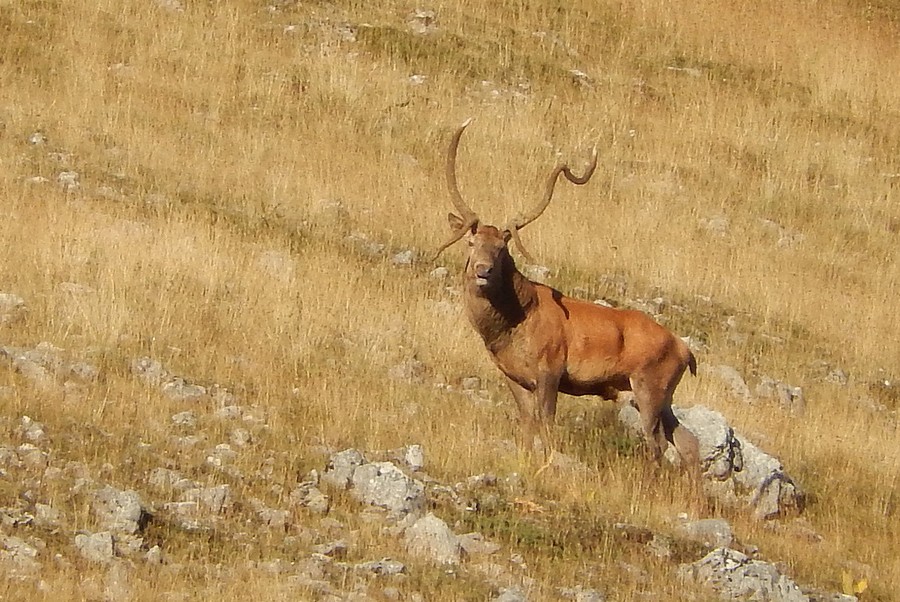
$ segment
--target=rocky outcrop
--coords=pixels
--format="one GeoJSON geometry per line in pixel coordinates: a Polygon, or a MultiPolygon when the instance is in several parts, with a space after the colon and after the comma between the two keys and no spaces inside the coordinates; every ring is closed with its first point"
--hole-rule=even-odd
{"type": "Polygon", "coordinates": [[[806,602],[810,600],[792,580],[779,572],[775,566],[769,563],[753,559],[742,553],[726,547],[722,547],[714,550],[696,562],[685,564],[680,567],[680,572],[683,577],[692,579],[715,591],[721,600],[757,600],[763,602],[806,602]]]}
{"type": "MultiPolygon", "coordinates": [[[[721,414],[702,406],[695,406],[690,408],[675,408],[675,414],[683,424],[697,436],[700,448],[701,466],[707,491],[725,503],[750,507],[758,518],[766,519],[778,516],[787,511],[803,508],[804,495],[798,484],[787,473],[782,463],[776,458],[763,451],[744,437],[736,433],[721,414]]],[[[640,433],[639,414],[633,406],[627,405],[620,410],[619,420],[636,434],[640,433]]],[[[673,464],[680,461],[670,446],[666,456],[673,464]]]]}

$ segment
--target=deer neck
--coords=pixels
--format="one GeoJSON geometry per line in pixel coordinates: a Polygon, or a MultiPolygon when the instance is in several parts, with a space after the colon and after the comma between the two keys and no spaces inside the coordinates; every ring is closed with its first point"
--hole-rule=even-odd
{"type": "Polygon", "coordinates": [[[466,306],[469,319],[484,341],[489,350],[495,352],[508,345],[517,326],[524,321],[537,302],[537,291],[535,285],[530,281],[510,262],[508,269],[504,271],[504,278],[494,287],[488,290],[479,289],[470,278],[466,283],[466,306]]]}

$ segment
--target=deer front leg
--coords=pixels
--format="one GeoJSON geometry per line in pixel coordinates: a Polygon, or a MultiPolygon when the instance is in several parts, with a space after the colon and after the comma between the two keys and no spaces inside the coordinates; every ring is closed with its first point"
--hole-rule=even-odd
{"type": "Polygon", "coordinates": [[[523,387],[511,379],[507,379],[507,383],[512,393],[518,408],[519,416],[519,424],[520,438],[519,447],[527,452],[533,450],[535,436],[539,434],[540,416],[537,401],[533,392],[523,387]]]}

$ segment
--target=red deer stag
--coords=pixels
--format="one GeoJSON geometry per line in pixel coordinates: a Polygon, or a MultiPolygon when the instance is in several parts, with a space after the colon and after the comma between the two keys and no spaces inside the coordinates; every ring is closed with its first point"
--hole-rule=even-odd
{"type": "Polygon", "coordinates": [[[640,413],[643,435],[652,458],[658,462],[669,441],[673,443],[686,466],[693,472],[699,470],[698,441],[677,419],[671,407],[673,393],[687,367],[696,374],[695,358],[684,342],[642,312],[609,308],[564,296],[559,291],[527,279],[516,267],[508,248],[509,240],[528,258],[517,232],[538,218],[548,208],[560,173],[576,185],[586,184],[598,164],[596,146],[586,172],[580,177],[574,175],[567,165],[560,163],[552,170],[546,182],[543,198],[531,211],[500,228],[483,224],[463,199],[456,180],[456,158],[459,141],[471,119],[462,124],[452,137],[446,160],[446,177],[452,203],[460,215],[448,214],[452,235],[438,250],[436,256],[464,236],[469,247],[464,276],[464,302],[468,318],[481,337],[495,364],[505,375],[519,410],[523,444],[529,449],[538,433],[550,448],[549,428],[555,417],[558,392],[573,395],[597,395],[614,401],[621,391],[634,391],[634,404],[640,413]]]}

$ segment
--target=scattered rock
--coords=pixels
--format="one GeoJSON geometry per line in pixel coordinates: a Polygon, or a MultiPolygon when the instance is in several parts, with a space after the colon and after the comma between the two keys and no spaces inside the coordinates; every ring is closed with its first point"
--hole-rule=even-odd
{"type": "Polygon", "coordinates": [[[379,462],[361,465],[353,472],[351,494],[362,502],[375,506],[387,509],[392,515],[403,515],[416,512],[422,509],[425,503],[424,485],[419,481],[409,478],[398,468],[390,462],[379,462]]]}
{"type": "Polygon", "coordinates": [[[196,415],[191,411],[186,411],[175,414],[171,417],[172,423],[179,427],[192,428],[196,426],[196,415]]]}
{"type": "Polygon", "coordinates": [[[143,530],[150,518],[139,495],[133,490],[121,491],[110,486],[106,486],[95,492],[92,504],[92,509],[102,530],[118,533],[133,534],[143,530]]]}
{"type": "Polygon", "coordinates": [[[380,560],[360,563],[355,565],[354,568],[361,572],[371,573],[382,576],[392,576],[402,574],[406,572],[406,568],[403,563],[389,558],[385,558],[380,560]]]}
{"type": "Polygon", "coordinates": [[[357,449],[348,449],[332,455],[322,476],[322,480],[331,485],[341,489],[347,489],[351,484],[354,473],[358,467],[366,463],[364,456],[357,449]]]}
{"type": "Polygon", "coordinates": [[[739,437],[744,459],[744,470],[734,476],[734,481],[750,492],[747,499],[753,507],[755,516],[762,519],[772,518],[781,514],[788,509],[802,509],[805,497],[799,486],[784,471],[782,463],[776,458],[764,452],[744,438],[739,437]]]}
{"type": "MultiPolygon", "coordinates": [[[[40,571],[40,563],[37,558],[40,551],[35,546],[18,537],[11,536],[7,536],[0,534],[0,567],[4,567],[8,569],[13,569],[13,574],[20,572],[31,574],[40,571]]],[[[13,575],[7,574],[7,579],[13,575]]]]}
{"type": "Polygon", "coordinates": [[[762,376],[755,389],[756,395],[761,398],[775,401],[785,410],[794,415],[801,416],[805,411],[806,404],[802,388],[789,385],[766,376],[762,376]]]}
{"type": "MultiPolygon", "coordinates": [[[[698,438],[701,460],[701,470],[707,479],[706,486],[708,492],[727,504],[742,502],[754,508],[754,514],[759,518],[772,518],[790,509],[803,508],[804,496],[799,486],[786,474],[780,461],[766,453],[733,431],[722,415],[703,406],[696,406],[689,408],[674,408],[676,416],[698,438]]],[[[640,420],[638,411],[629,405],[624,405],[619,413],[619,420],[637,436],[640,432],[640,420]]],[[[681,461],[670,446],[666,453],[666,458],[674,463],[681,461]]]]}
{"type": "Polygon", "coordinates": [[[423,447],[417,444],[413,444],[394,451],[390,453],[390,457],[400,462],[413,472],[417,472],[423,470],[425,463],[425,456],[423,447]]]}
{"type": "Polygon", "coordinates": [[[395,266],[408,266],[412,265],[415,259],[415,252],[412,250],[405,250],[395,254],[391,258],[391,263],[395,266]]]}
{"type": "Polygon", "coordinates": [[[184,497],[185,501],[197,501],[203,507],[214,513],[222,513],[233,505],[231,486],[226,484],[195,490],[190,490],[185,493],[184,497]]]}
{"type": "Polygon", "coordinates": [[[547,283],[551,276],[551,269],[545,266],[530,264],[523,264],[521,271],[529,280],[540,283],[547,283]]]}
{"type": "Polygon", "coordinates": [[[55,531],[61,528],[63,516],[61,512],[49,505],[41,503],[36,503],[34,511],[34,524],[36,527],[50,531],[55,531]]]}
{"type": "Polygon", "coordinates": [[[527,602],[528,598],[524,592],[518,587],[508,587],[506,588],[502,588],[500,594],[492,599],[493,602],[527,602]]]}
{"type": "Polygon", "coordinates": [[[90,534],[78,534],[75,538],[75,546],[82,557],[92,562],[107,564],[112,562],[115,559],[113,535],[109,531],[90,534]]]}
{"type": "Polygon", "coordinates": [[[290,501],[294,504],[304,507],[317,514],[325,514],[329,511],[330,504],[329,497],[316,487],[318,480],[316,474],[316,478],[307,480],[298,484],[293,490],[290,495],[290,501]]]}
{"type": "Polygon", "coordinates": [[[426,372],[426,367],[424,363],[413,357],[391,367],[388,371],[388,376],[393,379],[420,384],[424,382],[424,376],[426,372]]]}
{"type": "Polygon", "coordinates": [[[24,299],[17,295],[9,293],[0,292],[0,325],[11,324],[24,317],[26,308],[24,299]]]}
{"type": "Polygon", "coordinates": [[[314,553],[337,559],[344,558],[347,554],[349,547],[347,543],[343,540],[338,540],[331,542],[314,546],[313,546],[312,550],[314,553]]]}
{"type": "Polygon", "coordinates": [[[370,239],[366,234],[359,232],[351,232],[344,240],[364,255],[373,258],[381,256],[384,252],[385,248],[384,244],[370,239]]]}
{"type": "Polygon", "coordinates": [[[441,266],[432,270],[429,274],[431,278],[438,280],[443,280],[448,278],[450,273],[449,269],[443,266],[441,266]]]}
{"type": "Polygon", "coordinates": [[[160,467],[151,471],[148,477],[148,483],[153,487],[158,490],[166,491],[170,490],[179,491],[184,491],[195,488],[199,488],[199,484],[192,480],[186,478],[179,472],[169,469],[160,467]]]}
{"type": "Polygon", "coordinates": [[[160,389],[163,394],[175,401],[190,401],[199,399],[207,394],[207,389],[200,385],[190,383],[180,377],[175,377],[162,385],[160,389]]]}
{"type": "Polygon", "coordinates": [[[698,542],[711,547],[719,548],[731,546],[734,542],[734,535],[730,524],[726,520],[722,519],[711,518],[685,522],[678,525],[677,530],[680,534],[690,540],[698,542]]]}
{"type": "Polygon", "coordinates": [[[724,480],[729,478],[735,473],[743,470],[744,462],[739,439],[722,414],[709,409],[704,406],[695,406],[688,409],[674,408],[675,413],[678,418],[698,439],[700,449],[701,469],[706,476],[716,480],[724,480]]]}
{"type": "Polygon", "coordinates": [[[18,431],[24,439],[34,444],[39,444],[45,441],[46,435],[43,424],[34,420],[28,416],[23,416],[20,421],[18,431]]]}
{"type": "Polygon", "coordinates": [[[499,552],[502,547],[501,545],[485,539],[482,534],[474,532],[458,536],[459,543],[465,553],[466,557],[487,556],[499,552]]]}
{"type": "Polygon", "coordinates": [[[572,588],[560,588],[560,594],[563,598],[576,601],[574,602],[606,602],[606,596],[597,590],[584,588],[581,586],[577,586],[572,588]]]}
{"type": "Polygon", "coordinates": [[[445,522],[431,513],[429,513],[412,524],[405,532],[406,546],[409,553],[416,557],[422,557],[431,562],[441,565],[456,565],[460,563],[463,551],[459,538],[452,531],[445,522]]]}
{"type": "Polygon", "coordinates": [[[417,9],[408,16],[406,22],[408,27],[411,32],[417,35],[426,35],[431,34],[437,31],[436,19],[436,15],[433,10],[417,9]]]}
{"type": "Polygon", "coordinates": [[[700,227],[711,235],[719,237],[724,237],[728,232],[730,228],[730,220],[725,216],[720,215],[707,218],[700,218],[699,223],[700,227]]]}
{"type": "Polygon", "coordinates": [[[749,402],[754,400],[749,387],[744,379],[736,369],[727,365],[712,365],[710,366],[702,366],[701,371],[714,377],[723,382],[729,390],[737,399],[749,402]]]}
{"type": "Polygon", "coordinates": [[[679,570],[682,576],[691,578],[704,584],[716,592],[722,600],[763,600],[775,602],[809,602],[809,599],[792,580],[781,574],[774,565],[758,560],[754,560],[739,552],[723,547],[714,550],[703,558],[693,563],[681,565],[679,570]]]}
{"type": "Polygon", "coordinates": [[[58,174],[57,181],[64,190],[69,191],[76,189],[80,186],[80,176],[78,172],[72,171],[63,171],[58,174]]]}
{"type": "Polygon", "coordinates": [[[159,387],[170,377],[169,373],[163,366],[161,362],[148,357],[141,357],[131,361],[131,371],[147,385],[159,387]]]}

